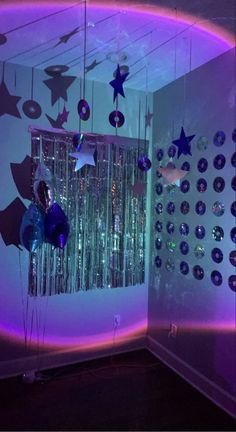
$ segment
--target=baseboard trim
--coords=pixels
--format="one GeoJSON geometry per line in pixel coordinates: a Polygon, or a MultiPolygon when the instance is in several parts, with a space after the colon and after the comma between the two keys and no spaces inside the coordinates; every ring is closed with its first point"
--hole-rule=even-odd
{"type": "Polygon", "coordinates": [[[13,360],[0,362],[0,379],[3,379],[16,376],[21,375],[27,371],[42,371],[48,369],[70,365],[100,358],[107,357],[146,348],[146,335],[135,337],[131,340],[125,339],[125,338],[116,345],[111,344],[111,345],[100,350],[83,350],[82,347],[80,349],[55,351],[38,355],[31,355],[13,360]]]}
{"type": "Polygon", "coordinates": [[[230,394],[196,370],[155,340],[151,336],[147,336],[147,347],[149,351],[170,368],[173,370],[185,380],[207,397],[209,399],[230,415],[236,419],[236,399],[230,394]]]}

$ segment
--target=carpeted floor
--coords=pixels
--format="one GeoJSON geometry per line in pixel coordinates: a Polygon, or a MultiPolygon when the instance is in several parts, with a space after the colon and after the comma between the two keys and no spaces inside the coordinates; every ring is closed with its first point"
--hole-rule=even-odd
{"type": "Polygon", "coordinates": [[[101,359],[48,371],[43,373],[44,381],[25,385],[20,377],[0,381],[0,430],[11,431],[102,431],[205,431],[236,431],[236,421],[215,405],[159,361],[150,353],[146,349],[121,355],[111,358],[101,359]]]}

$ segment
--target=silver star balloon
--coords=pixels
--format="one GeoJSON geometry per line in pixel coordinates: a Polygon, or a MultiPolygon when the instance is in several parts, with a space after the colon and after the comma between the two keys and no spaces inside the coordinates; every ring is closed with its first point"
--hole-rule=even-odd
{"type": "Polygon", "coordinates": [[[75,172],[79,170],[85,165],[89,165],[93,166],[97,165],[95,163],[94,156],[95,148],[90,146],[85,142],[84,141],[81,149],[79,152],[71,153],[69,155],[74,158],[76,159],[75,172]]]}

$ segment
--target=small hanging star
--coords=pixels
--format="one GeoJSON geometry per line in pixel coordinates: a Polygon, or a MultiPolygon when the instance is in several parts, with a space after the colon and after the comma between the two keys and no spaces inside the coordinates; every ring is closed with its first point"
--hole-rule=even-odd
{"type": "Polygon", "coordinates": [[[97,63],[96,58],[90,65],[86,66],[85,71],[85,73],[87,73],[92,70],[100,64],[102,63],[102,61],[98,62],[97,63]]]}
{"type": "Polygon", "coordinates": [[[129,74],[129,72],[122,74],[120,72],[120,67],[118,63],[115,79],[109,82],[111,83],[109,83],[114,89],[113,102],[115,101],[118,95],[119,94],[124,97],[125,97],[124,91],[123,88],[123,84],[129,74]]]}
{"type": "Polygon", "coordinates": [[[8,90],[6,85],[4,81],[0,84],[0,117],[5,114],[12,115],[10,116],[21,118],[20,112],[19,111],[17,107],[17,104],[21,98],[21,97],[11,95],[8,90]]]}
{"type": "Polygon", "coordinates": [[[145,116],[145,127],[151,126],[151,121],[153,117],[153,113],[150,112],[149,108],[148,106],[148,111],[146,115],[145,116]]]}
{"type": "Polygon", "coordinates": [[[81,169],[84,165],[88,165],[95,166],[95,156],[94,158],[95,149],[94,147],[88,146],[88,144],[84,141],[82,146],[81,151],[74,153],[70,153],[69,155],[74,158],[76,159],[76,161],[75,172],[81,169]]]}
{"type": "Polygon", "coordinates": [[[180,185],[180,179],[181,179],[187,175],[188,173],[187,171],[181,170],[176,169],[175,165],[173,163],[171,158],[170,160],[166,166],[167,167],[161,167],[157,169],[162,175],[165,181],[165,185],[169,185],[170,184],[175,185],[179,187],[180,185]]]}
{"type": "Polygon", "coordinates": [[[59,38],[59,42],[54,46],[57,46],[63,43],[67,43],[71,37],[78,33],[79,31],[79,27],[76,27],[75,29],[68,33],[64,35],[59,38]]]}
{"type": "Polygon", "coordinates": [[[69,113],[69,111],[67,111],[65,105],[64,106],[62,113],[59,114],[61,123],[63,124],[63,123],[67,122],[69,113]]]}
{"type": "Polygon", "coordinates": [[[58,129],[64,129],[62,125],[64,123],[61,120],[61,116],[59,113],[56,119],[51,118],[49,115],[45,114],[52,127],[58,129]]]}
{"type": "Polygon", "coordinates": [[[58,101],[60,97],[64,99],[64,101],[67,101],[67,89],[69,88],[76,78],[77,77],[71,76],[55,75],[54,77],[43,81],[47,87],[51,90],[51,100],[52,106],[58,101]]]}
{"type": "Polygon", "coordinates": [[[171,142],[176,145],[178,148],[178,153],[177,158],[178,156],[178,159],[181,154],[188,155],[186,154],[192,155],[191,152],[190,142],[195,136],[196,135],[192,135],[187,137],[185,134],[183,127],[182,126],[181,130],[180,138],[171,142]]]}

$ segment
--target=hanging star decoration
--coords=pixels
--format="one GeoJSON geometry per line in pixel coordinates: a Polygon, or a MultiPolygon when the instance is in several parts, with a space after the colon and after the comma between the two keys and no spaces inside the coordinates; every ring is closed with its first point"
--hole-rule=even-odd
{"type": "Polygon", "coordinates": [[[95,147],[93,146],[94,147],[89,146],[85,139],[82,143],[80,151],[73,153],[69,153],[70,156],[76,159],[75,172],[81,169],[84,165],[88,165],[95,166],[95,147]]]}
{"type": "Polygon", "coordinates": [[[188,174],[188,171],[182,170],[177,170],[171,158],[168,163],[165,167],[160,167],[157,169],[162,175],[164,179],[164,187],[170,185],[175,185],[179,187],[180,185],[180,180],[188,174]]]}
{"type": "Polygon", "coordinates": [[[149,108],[148,106],[148,110],[146,115],[145,116],[145,127],[151,126],[151,121],[153,117],[153,113],[150,112],[149,108]]]}
{"type": "Polygon", "coordinates": [[[181,131],[180,138],[176,140],[173,140],[172,143],[178,147],[178,153],[177,157],[179,158],[181,154],[188,155],[186,154],[192,155],[191,152],[191,148],[189,143],[191,142],[191,141],[195,136],[196,135],[186,136],[183,128],[182,126],[181,131]]]}
{"type": "Polygon", "coordinates": [[[85,73],[87,73],[92,70],[100,64],[102,63],[102,61],[98,62],[97,63],[96,58],[90,65],[86,66],[85,71],[85,73]]]}
{"type": "Polygon", "coordinates": [[[51,90],[51,101],[52,107],[61,97],[65,101],[67,101],[67,91],[76,78],[77,77],[71,76],[63,76],[59,74],[54,76],[54,77],[43,81],[47,87],[51,90]]]}
{"type": "Polygon", "coordinates": [[[119,63],[117,67],[115,79],[109,82],[111,83],[109,83],[114,89],[113,102],[115,101],[118,95],[119,94],[124,97],[126,97],[125,96],[123,88],[123,84],[129,74],[129,72],[121,74],[119,63]]]}
{"type": "Polygon", "coordinates": [[[18,96],[14,96],[10,94],[4,81],[2,81],[0,85],[0,117],[5,114],[6,114],[10,115],[14,117],[21,118],[20,112],[19,111],[17,107],[17,104],[21,98],[21,97],[18,96]]]}
{"type": "Polygon", "coordinates": [[[61,115],[60,113],[58,114],[56,119],[54,119],[48,115],[46,114],[45,114],[52,127],[58,129],[64,129],[62,125],[63,125],[63,121],[61,119],[61,115]]]}
{"type": "Polygon", "coordinates": [[[134,194],[132,195],[136,197],[138,196],[143,195],[142,196],[146,194],[146,184],[139,182],[137,182],[132,185],[131,183],[128,187],[128,191],[129,190],[134,194]]]}
{"type": "Polygon", "coordinates": [[[69,111],[66,110],[65,103],[64,106],[62,113],[59,113],[61,123],[63,124],[63,123],[67,122],[69,114],[69,111]]]}
{"type": "Polygon", "coordinates": [[[59,38],[59,42],[55,45],[55,47],[63,43],[67,43],[71,37],[72,37],[79,32],[79,27],[76,27],[75,29],[68,33],[64,35],[59,38]]]}

